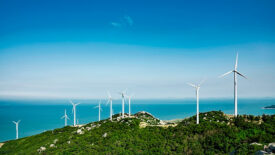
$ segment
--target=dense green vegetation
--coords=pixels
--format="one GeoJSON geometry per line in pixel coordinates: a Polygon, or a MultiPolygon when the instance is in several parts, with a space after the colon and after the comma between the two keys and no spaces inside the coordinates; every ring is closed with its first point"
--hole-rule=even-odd
{"type": "Polygon", "coordinates": [[[7,141],[0,150],[0,154],[38,154],[39,152],[42,154],[226,154],[233,152],[236,154],[252,154],[259,150],[263,150],[263,145],[249,145],[254,142],[263,144],[267,144],[271,142],[275,142],[275,115],[265,115],[261,116],[243,115],[235,118],[227,115],[219,111],[211,111],[213,112],[200,113],[200,125],[195,124],[195,116],[183,120],[173,127],[167,125],[163,125],[161,121],[146,113],[136,113],[135,117],[120,119],[118,115],[113,116],[116,118],[113,122],[106,120],[87,124],[82,127],[72,127],[68,126],[63,128],[45,132],[38,135],[28,137],[15,140],[7,141]],[[146,122],[147,126],[143,127],[140,126],[141,122],[146,122]]]}

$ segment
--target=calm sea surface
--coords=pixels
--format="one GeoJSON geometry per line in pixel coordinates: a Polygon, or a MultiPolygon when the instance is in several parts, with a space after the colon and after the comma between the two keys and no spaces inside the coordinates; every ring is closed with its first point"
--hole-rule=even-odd
{"type": "MultiPolygon", "coordinates": [[[[14,121],[21,120],[19,127],[19,138],[28,136],[40,133],[44,131],[63,127],[64,123],[64,119],[60,119],[64,114],[64,109],[66,109],[69,117],[68,123],[70,126],[73,122],[72,105],[66,100],[21,100],[23,101],[15,100],[0,100],[0,142],[8,140],[15,139],[15,124],[11,123],[14,121]]],[[[191,100],[133,100],[131,106],[132,113],[135,113],[139,111],[146,111],[163,120],[167,120],[188,117],[196,114],[196,104],[195,100],[189,99],[191,100]]],[[[275,105],[275,99],[239,99],[238,110],[238,114],[251,114],[255,115],[270,114],[275,114],[275,110],[270,110],[262,109],[264,106],[275,105]]],[[[80,100],[81,104],[77,107],[77,119],[79,119],[79,124],[89,123],[98,120],[98,109],[94,108],[97,104],[98,100],[80,100]]],[[[228,114],[234,114],[234,108],[233,99],[200,99],[200,112],[203,112],[215,110],[220,110],[228,114]]],[[[102,104],[103,111],[101,113],[101,118],[105,119],[109,117],[109,105],[102,104]]],[[[121,112],[121,100],[114,100],[113,105],[114,113],[117,113],[121,112]]],[[[128,112],[128,103],[125,106],[125,112],[128,112]]]]}

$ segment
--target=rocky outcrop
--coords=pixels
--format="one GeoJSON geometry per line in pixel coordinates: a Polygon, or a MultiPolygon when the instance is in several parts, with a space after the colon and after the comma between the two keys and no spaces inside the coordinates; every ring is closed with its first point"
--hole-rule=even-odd
{"type": "Polygon", "coordinates": [[[261,151],[258,151],[254,154],[257,155],[264,155],[269,154],[265,151],[259,150],[261,151]]]}
{"type": "Polygon", "coordinates": [[[274,154],[275,152],[275,143],[269,143],[268,147],[274,154]]]}
{"type": "Polygon", "coordinates": [[[256,145],[261,146],[262,144],[255,142],[254,142],[249,145],[256,145]]]}
{"type": "Polygon", "coordinates": [[[42,146],[36,151],[39,153],[43,153],[41,152],[46,151],[46,147],[42,146]]]}
{"type": "Polygon", "coordinates": [[[106,138],[108,134],[106,133],[104,133],[102,137],[105,138],[106,138]]]}
{"type": "Polygon", "coordinates": [[[84,130],[83,132],[82,129],[79,129],[75,132],[78,134],[84,134],[84,130]]]}
{"type": "Polygon", "coordinates": [[[55,146],[54,144],[50,144],[51,149],[52,147],[56,147],[55,146]]]}
{"type": "Polygon", "coordinates": [[[275,143],[269,143],[269,144],[264,146],[264,150],[257,151],[255,154],[256,155],[274,155],[275,153],[275,143]]]}

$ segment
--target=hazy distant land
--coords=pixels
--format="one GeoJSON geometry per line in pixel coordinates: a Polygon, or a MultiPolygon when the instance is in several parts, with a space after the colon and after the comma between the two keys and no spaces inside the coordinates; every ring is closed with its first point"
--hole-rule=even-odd
{"type": "Polygon", "coordinates": [[[275,109],[275,105],[270,105],[272,106],[267,106],[263,108],[265,109],[275,109]]]}

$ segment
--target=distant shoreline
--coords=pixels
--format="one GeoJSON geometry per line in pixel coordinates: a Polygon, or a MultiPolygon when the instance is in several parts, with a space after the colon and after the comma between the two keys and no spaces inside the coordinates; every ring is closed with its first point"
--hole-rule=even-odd
{"type": "Polygon", "coordinates": [[[263,109],[275,109],[275,105],[273,105],[269,106],[263,107],[263,109]]]}
{"type": "Polygon", "coordinates": [[[275,109],[275,108],[267,108],[263,107],[263,109],[270,109],[268,110],[272,109],[275,109]]]}

